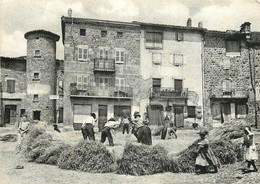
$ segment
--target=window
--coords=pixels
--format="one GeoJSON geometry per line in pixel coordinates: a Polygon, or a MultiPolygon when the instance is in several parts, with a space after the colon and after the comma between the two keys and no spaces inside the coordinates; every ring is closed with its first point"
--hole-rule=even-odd
{"type": "Polygon", "coordinates": [[[90,81],[89,77],[90,78],[88,75],[77,75],[77,89],[80,90],[86,90],[88,88],[90,81]]]}
{"type": "Polygon", "coordinates": [[[183,33],[176,33],[176,40],[179,41],[183,41],[183,33]]]}
{"type": "Polygon", "coordinates": [[[99,48],[99,58],[102,59],[108,59],[109,57],[109,49],[103,48],[99,48]]]}
{"type": "Polygon", "coordinates": [[[187,109],[188,113],[188,117],[191,118],[195,118],[196,116],[196,110],[195,106],[188,106],[187,109]]]}
{"type": "Polygon", "coordinates": [[[222,82],[223,88],[223,95],[232,95],[232,84],[231,80],[225,80],[222,82]]]}
{"type": "Polygon", "coordinates": [[[123,32],[117,32],[117,38],[119,39],[123,38],[123,32]]]}
{"type": "Polygon", "coordinates": [[[24,114],[25,116],[26,109],[21,109],[20,112],[20,116],[21,118],[24,114]]]}
{"type": "Polygon", "coordinates": [[[233,41],[227,41],[225,42],[226,46],[226,52],[240,52],[240,41],[235,40],[233,41]]]}
{"type": "Polygon", "coordinates": [[[115,86],[117,90],[119,89],[123,90],[125,87],[125,78],[116,78],[115,81],[115,86]]]}
{"type": "Polygon", "coordinates": [[[35,53],[34,58],[40,58],[41,57],[40,50],[35,50],[35,53]]]}
{"type": "Polygon", "coordinates": [[[107,31],[101,31],[101,37],[107,37],[107,31]]]}
{"type": "Polygon", "coordinates": [[[7,93],[15,93],[15,80],[7,80],[7,93]]]}
{"type": "Polygon", "coordinates": [[[162,54],[160,53],[152,53],[152,62],[155,64],[161,64],[162,60],[162,54]]]}
{"type": "Polygon", "coordinates": [[[153,78],[152,81],[153,89],[153,93],[159,93],[161,88],[161,79],[157,78],[153,78]]]}
{"type": "Polygon", "coordinates": [[[225,58],[224,60],[223,58],[223,69],[227,69],[226,70],[230,69],[230,59],[229,58],[225,58]]]}
{"type": "Polygon", "coordinates": [[[86,36],[86,29],[80,29],[80,36],[86,36]]]}
{"type": "Polygon", "coordinates": [[[80,46],[78,48],[78,60],[85,61],[87,61],[88,57],[88,49],[86,47],[80,46]]]}
{"type": "Polygon", "coordinates": [[[125,61],[125,53],[124,49],[116,48],[115,51],[115,62],[118,63],[124,63],[125,61]]]}
{"type": "Polygon", "coordinates": [[[103,87],[111,87],[112,85],[112,78],[108,77],[99,77],[98,80],[98,86],[103,87]]]}
{"type": "Polygon", "coordinates": [[[174,88],[176,92],[182,92],[183,86],[183,80],[179,79],[174,79],[174,88]]]}
{"type": "Polygon", "coordinates": [[[38,72],[34,72],[36,73],[33,73],[33,79],[31,80],[40,80],[40,76],[38,72]]]}
{"type": "Polygon", "coordinates": [[[236,107],[236,117],[239,118],[246,118],[247,110],[246,105],[244,104],[237,104],[236,107]]]}
{"type": "Polygon", "coordinates": [[[41,111],[33,111],[33,120],[39,120],[40,122],[41,111]]]}
{"type": "Polygon", "coordinates": [[[34,94],[33,97],[33,101],[39,101],[39,95],[38,94],[34,94]]]}
{"type": "Polygon", "coordinates": [[[182,66],[183,64],[183,55],[181,54],[174,54],[173,57],[173,62],[175,66],[182,66]]]}
{"type": "Polygon", "coordinates": [[[64,81],[60,80],[58,82],[58,93],[59,95],[63,95],[63,82],[64,81]]]}
{"type": "Polygon", "coordinates": [[[146,48],[157,49],[162,49],[162,33],[160,32],[146,32],[146,48]]]}

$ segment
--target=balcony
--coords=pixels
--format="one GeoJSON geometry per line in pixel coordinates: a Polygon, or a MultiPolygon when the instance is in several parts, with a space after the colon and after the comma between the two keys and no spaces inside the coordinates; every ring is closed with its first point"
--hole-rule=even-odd
{"type": "Polygon", "coordinates": [[[177,91],[173,88],[166,88],[163,87],[159,88],[151,88],[150,95],[151,98],[156,98],[154,97],[161,98],[188,98],[188,88],[184,88],[180,91],[177,91]]]}
{"type": "Polygon", "coordinates": [[[246,88],[236,87],[238,88],[231,88],[227,89],[219,88],[211,89],[213,90],[209,91],[209,97],[212,98],[247,98],[249,94],[248,89],[246,88]]]}
{"type": "Polygon", "coordinates": [[[116,87],[98,86],[77,86],[77,84],[75,83],[71,83],[71,89],[70,87],[71,96],[74,97],[83,97],[102,98],[132,98],[133,96],[133,91],[131,87],[116,87]]]}
{"type": "Polygon", "coordinates": [[[95,58],[94,61],[94,71],[109,72],[115,72],[115,60],[113,59],[97,58],[95,58]]]}

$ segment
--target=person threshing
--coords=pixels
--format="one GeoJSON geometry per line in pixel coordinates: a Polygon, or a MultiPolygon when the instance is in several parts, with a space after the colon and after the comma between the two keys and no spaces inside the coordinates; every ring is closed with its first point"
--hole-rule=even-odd
{"type": "Polygon", "coordinates": [[[209,145],[209,141],[206,138],[207,133],[208,135],[208,131],[204,130],[202,130],[198,133],[200,136],[200,138],[198,142],[198,147],[195,166],[196,173],[200,173],[201,174],[206,173],[208,165],[209,166],[213,166],[214,170],[214,174],[218,172],[218,170],[217,166],[219,165],[218,162],[217,158],[215,157],[213,152],[209,145]]]}
{"type": "Polygon", "coordinates": [[[29,130],[30,126],[30,122],[28,120],[27,122],[27,117],[28,116],[24,115],[23,116],[20,123],[18,125],[18,141],[19,145],[21,144],[24,138],[27,134],[29,130]]]}
{"type": "Polygon", "coordinates": [[[168,116],[166,116],[164,122],[164,126],[162,130],[161,137],[161,139],[166,140],[164,139],[169,139],[173,138],[173,134],[177,140],[177,135],[176,133],[177,129],[175,125],[174,127],[174,125],[170,120],[168,116]]]}
{"type": "Polygon", "coordinates": [[[135,112],[134,114],[134,118],[132,122],[133,122],[134,126],[134,132],[133,132],[137,139],[137,141],[147,145],[152,145],[152,142],[151,131],[147,124],[149,123],[148,118],[145,118],[144,122],[141,118],[141,114],[140,116],[139,112],[135,112]]]}
{"type": "Polygon", "coordinates": [[[254,141],[254,135],[251,131],[251,129],[250,127],[246,127],[244,130],[245,135],[244,138],[243,146],[245,147],[245,161],[249,164],[247,165],[247,169],[249,172],[251,165],[252,165],[254,169],[253,171],[257,172],[259,170],[256,168],[255,161],[258,160],[258,155],[255,142],[254,141]]]}
{"type": "Polygon", "coordinates": [[[95,141],[94,129],[93,129],[95,125],[96,119],[96,115],[95,113],[91,113],[91,114],[89,117],[88,115],[84,123],[82,123],[81,131],[82,131],[83,138],[85,141],[88,137],[90,141],[91,140],[95,141]]]}
{"type": "Polygon", "coordinates": [[[105,139],[108,138],[109,144],[110,146],[114,146],[113,139],[111,132],[112,129],[112,132],[114,128],[115,129],[119,127],[120,123],[113,118],[110,118],[106,124],[105,124],[103,129],[102,130],[101,137],[101,141],[99,142],[103,143],[107,140],[105,139]]]}

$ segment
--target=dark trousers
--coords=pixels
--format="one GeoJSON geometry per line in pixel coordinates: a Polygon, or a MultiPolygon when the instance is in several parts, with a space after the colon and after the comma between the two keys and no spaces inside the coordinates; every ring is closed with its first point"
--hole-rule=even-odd
{"type": "Polygon", "coordinates": [[[108,138],[109,144],[110,146],[114,146],[113,139],[112,134],[111,136],[110,128],[108,127],[104,127],[101,134],[101,141],[99,142],[103,143],[107,140],[105,139],[108,138]]]}
{"type": "Polygon", "coordinates": [[[84,140],[87,140],[85,139],[89,138],[89,140],[94,140],[95,142],[95,137],[93,127],[91,124],[88,124],[83,127],[81,129],[84,140]]]}
{"type": "Polygon", "coordinates": [[[138,127],[137,134],[137,138],[138,142],[139,142],[143,143],[141,144],[152,145],[152,141],[151,132],[150,128],[147,126],[143,126],[139,128],[138,127]]]}
{"type": "Polygon", "coordinates": [[[129,133],[129,124],[123,124],[123,135],[125,133],[125,129],[128,135],[129,133]]]}
{"type": "Polygon", "coordinates": [[[161,139],[165,140],[167,132],[167,130],[168,126],[164,126],[162,130],[161,139]]]}

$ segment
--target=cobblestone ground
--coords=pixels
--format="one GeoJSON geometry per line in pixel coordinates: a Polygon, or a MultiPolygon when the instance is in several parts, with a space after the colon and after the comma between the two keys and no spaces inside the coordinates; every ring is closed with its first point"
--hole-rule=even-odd
{"type": "MultiPolygon", "coordinates": [[[[116,184],[132,183],[141,184],[159,184],[190,183],[194,184],[197,183],[205,183],[209,184],[218,183],[223,183],[227,184],[234,183],[260,183],[260,172],[243,173],[243,168],[245,168],[245,163],[239,163],[226,166],[222,166],[217,174],[209,174],[197,175],[193,173],[167,173],[145,176],[137,176],[119,175],[114,173],[104,174],[93,174],[77,171],[64,170],[60,169],[56,166],[52,166],[43,164],[30,163],[24,160],[20,155],[15,153],[16,142],[0,142],[0,173],[1,177],[0,184],[28,184],[32,183],[43,184],[55,184],[53,183],[62,184],[76,184],[80,183],[99,184],[103,183],[116,184]],[[18,165],[24,166],[24,169],[14,169],[18,165]]],[[[0,136],[12,131],[7,129],[4,131],[0,127],[0,136]]],[[[179,136],[188,136],[187,132],[182,133],[180,129],[179,136]]],[[[260,168],[260,162],[257,162],[257,167],[260,168]]],[[[179,146],[183,146],[183,143],[179,143],[179,146]]],[[[188,139],[186,140],[193,141],[192,139],[188,139]]]]}

